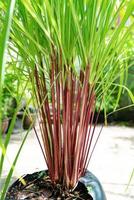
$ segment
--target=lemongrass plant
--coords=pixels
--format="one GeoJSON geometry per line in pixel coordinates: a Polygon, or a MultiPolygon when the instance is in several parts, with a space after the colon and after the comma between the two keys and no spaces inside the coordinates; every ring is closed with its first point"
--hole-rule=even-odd
{"type": "MultiPolygon", "coordinates": [[[[124,65],[125,57],[125,43],[134,24],[130,23],[127,27],[127,22],[133,11],[134,7],[134,2],[122,0],[118,2],[115,0],[110,1],[108,0],[84,0],[80,1],[74,0],[18,0],[13,20],[12,30],[10,36],[12,45],[10,45],[11,49],[17,51],[26,67],[33,87],[33,93],[36,98],[41,121],[40,128],[43,143],[44,155],[50,177],[53,184],[59,183],[65,188],[71,189],[74,188],[79,179],[85,172],[87,168],[95,146],[99,136],[94,135],[97,122],[98,116],[94,120],[94,114],[96,106],[96,101],[100,102],[98,107],[98,115],[102,105],[105,111],[106,109],[105,104],[107,96],[112,94],[115,88],[119,89],[118,100],[121,93],[121,89],[123,85],[128,66],[124,65]],[[120,20],[120,13],[124,8],[124,15],[120,20]],[[109,89],[113,84],[113,89],[109,94],[109,89]],[[95,122],[93,125],[93,119],[95,122]]],[[[128,88],[127,90],[134,103],[134,97],[128,88]]]]}

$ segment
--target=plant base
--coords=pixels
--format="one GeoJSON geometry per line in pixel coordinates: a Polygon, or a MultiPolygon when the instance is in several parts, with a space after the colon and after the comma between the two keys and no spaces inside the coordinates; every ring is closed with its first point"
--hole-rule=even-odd
{"type": "Polygon", "coordinates": [[[79,200],[82,199],[89,200],[93,200],[93,199],[88,192],[88,191],[84,184],[80,182],[78,184],[74,191],[71,192],[63,190],[61,185],[59,185],[53,186],[47,173],[47,171],[42,171],[40,172],[36,172],[32,174],[29,174],[23,177],[26,183],[26,185],[23,185],[21,181],[19,180],[16,181],[9,189],[6,196],[5,200],[32,200],[40,200],[49,199],[53,200],[60,199],[62,200],[67,199],[71,200],[75,199],[79,200]]]}
{"type": "Polygon", "coordinates": [[[88,200],[106,200],[106,197],[102,187],[99,181],[91,172],[87,171],[85,174],[85,176],[81,177],[79,181],[77,186],[74,191],[68,191],[63,190],[62,185],[58,184],[56,186],[52,185],[52,184],[48,175],[48,171],[39,171],[41,172],[36,172],[32,174],[27,174],[22,177],[26,184],[24,185],[19,179],[12,184],[7,193],[5,200],[48,200],[46,199],[55,200],[65,200],[63,199],[71,200],[75,199],[79,200],[83,199],[88,200]]]}

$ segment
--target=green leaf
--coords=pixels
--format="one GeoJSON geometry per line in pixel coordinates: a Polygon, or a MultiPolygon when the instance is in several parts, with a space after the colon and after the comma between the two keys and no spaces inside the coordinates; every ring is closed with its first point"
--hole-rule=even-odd
{"type": "Polygon", "coordinates": [[[7,42],[8,42],[9,35],[12,19],[14,9],[16,0],[11,0],[13,1],[8,0],[8,7],[7,9],[4,23],[4,27],[0,36],[0,88],[3,83],[4,78],[5,64],[6,59],[5,54],[7,46],[7,42]]]}

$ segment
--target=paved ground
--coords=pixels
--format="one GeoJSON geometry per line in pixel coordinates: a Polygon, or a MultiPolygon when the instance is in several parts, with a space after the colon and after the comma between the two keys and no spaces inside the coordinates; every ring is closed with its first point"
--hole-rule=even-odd
{"type": "MultiPolygon", "coordinates": [[[[134,177],[133,179],[127,191],[126,192],[126,187],[128,183],[130,175],[134,166],[134,128],[111,126],[107,127],[104,127],[98,144],[96,148],[90,163],[89,168],[101,181],[107,196],[107,200],[134,200],[134,177]]],[[[46,168],[46,165],[43,159],[43,157],[36,138],[32,130],[31,131],[21,153],[21,155],[18,161],[14,175],[14,178],[18,177],[23,174],[46,168]]],[[[12,135],[11,141],[8,150],[8,160],[5,164],[3,174],[3,180],[6,175],[8,169],[10,166],[10,162],[12,161],[24,135],[24,133],[21,133],[12,135]]],[[[97,127],[97,131],[98,131],[100,127],[97,127]]]]}

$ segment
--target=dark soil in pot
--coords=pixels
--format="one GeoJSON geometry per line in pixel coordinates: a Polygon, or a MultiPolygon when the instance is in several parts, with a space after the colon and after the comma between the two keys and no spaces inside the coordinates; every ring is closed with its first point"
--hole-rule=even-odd
{"type": "Polygon", "coordinates": [[[79,182],[77,186],[74,191],[70,192],[66,191],[63,191],[61,185],[58,185],[58,184],[54,187],[51,182],[49,176],[48,176],[46,171],[42,171],[40,172],[36,172],[32,174],[29,174],[23,177],[26,183],[26,185],[23,185],[20,180],[17,180],[9,189],[6,196],[5,200],[48,200],[46,199],[55,200],[62,200],[66,199],[71,200],[75,199],[79,200],[83,199],[88,200],[93,200],[93,199],[88,192],[87,188],[86,187],[83,183],[79,182]]]}

